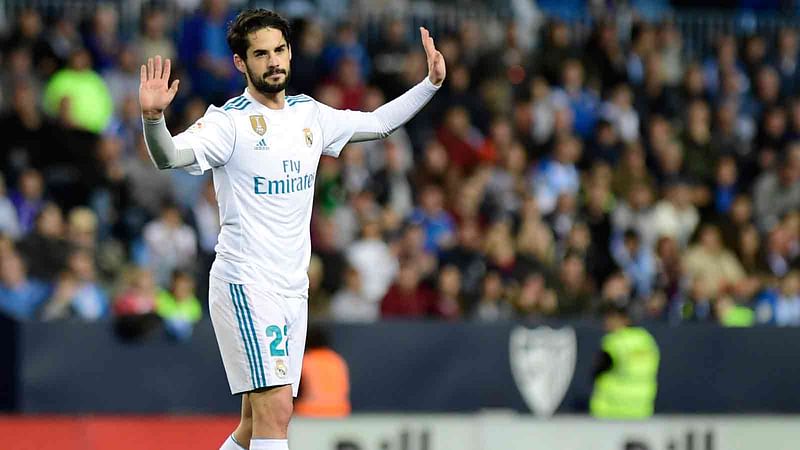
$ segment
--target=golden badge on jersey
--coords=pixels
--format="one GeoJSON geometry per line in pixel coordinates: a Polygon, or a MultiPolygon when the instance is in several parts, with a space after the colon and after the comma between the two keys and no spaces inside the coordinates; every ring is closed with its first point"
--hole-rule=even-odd
{"type": "Polygon", "coordinates": [[[267,128],[265,119],[263,115],[253,115],[249,116],[252,129],[258,134],[263,136],[266,132],[267,128]]]}
{"type": "Polygon", "coordinates": [[[304,128],[304,133],[306,145],[309,147],[311,147],[313,143],[313,136],[312,132],[310,128],[304,128]]]}

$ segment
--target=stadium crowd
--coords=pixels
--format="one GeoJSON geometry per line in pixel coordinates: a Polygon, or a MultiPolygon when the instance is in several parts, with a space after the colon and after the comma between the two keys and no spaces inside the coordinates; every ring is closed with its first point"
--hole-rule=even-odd
{"type": "MultiPolygon", "coordinates": [[[[715,35],[713,53],[694,60],[686,58],[681,34],[672,22],[636,22],[624,28],[609,20],[597,19],[584,39],[568,24],[551,18],[537,33],[536,45],[527,48],[512,21],[490,40],[485,24],[467,20],[434,36],[449,68],[444,87],[418,116],[385,140],[347,146],[339,159],[322,157],[317,174],[309,300],[312,318],[362,323],[398,317],[494,321],[498,320],[594,317],[604,301],[626,305],[637,320],[800,326],[800,66],[797,31],[787,28],[775,35],[715,35]]],[[[143,143],[138,99],[139,65],[150,55],[171,58],[182,87],[167,119],[173,134],[188,128],[212,104],[220,105],[244,88],[225,41],[225,25],[235,11],[223,0],[212,0],[177,17],[158,7],[146,8],[137,34],[122,36],[115,8],[101,5],[88,17],[45,16],[33,9],[22,10],[6,32],[2,49],[0,228],[0,312],[22,320],[115,319],[122,329],[137,330],[163,320],[175,336],[186,337],[201,316],[219,222],[211,178],[155,169],[143,143]]],[[[417,83],[427,72],[424,54],[408,21],[389,19],[367,40],[362,23],[321,23],[309,16],[293,20],[291,93],[306,93],[335,108],[372,110],[417,83]]]]}

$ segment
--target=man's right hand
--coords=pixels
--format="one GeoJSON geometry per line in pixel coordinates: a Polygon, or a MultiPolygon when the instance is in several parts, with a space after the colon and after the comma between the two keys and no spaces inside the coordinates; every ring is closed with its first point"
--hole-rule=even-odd
{"type": "Polygon", "coordinates": [[[145,119],[157,120],[162,117],[164,109],[171,103],[178,91],[179,80],[174,80],[171,86],[168,86],[171,68],[171,63],[170,59],[166,59],[162,68],[162,62],[160,54],[154,58],[148,58],[147,64],[141,66],[140,73],[140,80],[139,97],[142,114],[145,119]]]}

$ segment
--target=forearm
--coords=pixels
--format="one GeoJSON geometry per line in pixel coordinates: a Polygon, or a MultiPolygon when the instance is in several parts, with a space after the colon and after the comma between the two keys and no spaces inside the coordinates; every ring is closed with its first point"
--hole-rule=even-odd
{"type": "Polygon", "coordinates": [[[438,89],[427,77],[422,81],[397,98],[383,105],[370,113],[363,113],[362,122],[349,142],[358,142],[385,138],[417,114],[430,100],[438,89]]]}
{"type": "Polygon", "coordinates": [[[194,153],[190,148],[176,148],[171,135],[166,126],[163,115],[160,118],[155,120],[151,119],[143,118],[143,128],[145,143],[151,159],[157,168],[164,169],[183,167],[196,163],[194,153]]]}

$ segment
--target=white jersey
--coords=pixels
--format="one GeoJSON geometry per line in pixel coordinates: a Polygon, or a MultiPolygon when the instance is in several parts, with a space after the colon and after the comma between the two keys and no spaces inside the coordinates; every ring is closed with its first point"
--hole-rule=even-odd
{"type": "Polygon", "coordinates": [[[288,295],[307,295],[308,284],[307,271],[311,253],[310,224],[317,167],[321,155],[338,156],[342,148],[352,137],[364,113],[333,109],[305,95],[287,96],[283,110],[273,110],[259,103],[245,90],[244,94],[230,100],[221,107],[210,106],[204,116],[188,129],[173,138],[177,148],[192,148],[197,162],[184,168],[196,176],[211,168],[220,212],[221,230],[215,250],[217,255],[210,274],[230,283],[239,284],[257,283],[277,293],[288,295]]]}

